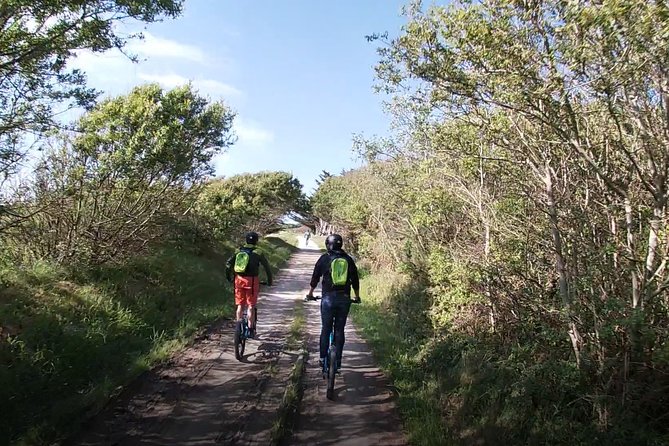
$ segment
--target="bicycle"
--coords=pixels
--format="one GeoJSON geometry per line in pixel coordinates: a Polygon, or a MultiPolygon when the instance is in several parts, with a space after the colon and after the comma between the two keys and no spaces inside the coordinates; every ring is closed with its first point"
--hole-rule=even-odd
{"type": "MultiPolygon", "coordinates": [[[[337,351],[334,339],[334,317],[332,320],[332,328],[329,339],[329,343],[327,352],[323,362],[322,373],[323,378],[328,380],[326,394],[327,399],[332,400],[334,399],[334,389],[335,377],[338,372],[337,363],[337,351]]],[[[322,296],[309,296],[307,295],[303,301],[314,301],[321,300],[322,296]]],[[[352,303],[360,304],[359,300],[350,299],[352,303]]]]}
{"type": "MultiPolygon", "coordinates": [[[[247,311],[244,311],[243,314],[242,319],[236,322],[234,336],[235,356],[238,361],[241,361],[244,353],[246,340],[251,337],[251,331],[248,324],[248,318],[247,311]]],[[[254,320],[257,325],[257,309],[254,312],[254,320]]]]}
{"type": "MultiPolygon", "coordinates": [[[[244,353],[246,340],[255,336],[257,328],[257,317],[258,309],[257,311],[257,304],[253,309],[254,326],[255,328],[251,330],[248,323],[248,314],[247,308],[243,308],[242,315],[242,319],[236,322],[234,336],[234,342],[235,358],[239,361],[241,361],[244,353]]],[[[260,282],[261,285],[267,285],[267,282],[260,282]]]]}

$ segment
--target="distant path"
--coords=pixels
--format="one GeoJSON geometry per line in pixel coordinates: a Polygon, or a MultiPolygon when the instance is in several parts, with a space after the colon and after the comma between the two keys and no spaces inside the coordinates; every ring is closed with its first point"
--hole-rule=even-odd
{"type": "Polygon", "coordinates": [[[233,348],[233,321],[221,321],[193,344],[175,357],[166,365],[148,373],[123,392],[120,398],[93,420],[81,435],[66,444],[81,445],[265,445],[269,443],[272,426],[298,352],[285,352],[283,348],[296,302],[305,295],[312,266],[319,254],[303,251],[292,256],[287,266],[277,275],[276,286],[262,290],[259,306],[258,339],[247,341],[244,362],[235,360],[233,348]]]}
{"type": "Polygon", "coordinates": [[[304,250],[320,250],[319,246],[316,244],[312,238],[310,238],[308,244],[305,243],[305,239],[302,235],[298,236],[298,248],[304,250]]]}

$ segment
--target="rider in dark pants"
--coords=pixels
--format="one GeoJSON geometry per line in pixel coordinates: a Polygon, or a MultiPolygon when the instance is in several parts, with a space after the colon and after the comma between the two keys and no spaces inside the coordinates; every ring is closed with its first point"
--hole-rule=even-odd
{"type": "Polygon", "coordinates": [[[325,243],[328,252],[322,255],[317,262],[314,269],[310,285],[309,297],[313,297],[313,292],[322,277],[322,294],[321,309],[322,327],[320,339],[320,366],[326,356],[332,327],[333,316],[335,329],[334,339],[337,350],[337,368],[340,368],[345,337],[344,330],[351,303],[351,287],[355,295],[355,301],[360,303],[359,282],[358,271],[354,261],[343,249],[343,238],[337,234],[328,236],[325,243]],[[348,263],[347,282],[343,285],[334,285],[331,274],[331,268],[332,260],[338,257],[344,258],[348,263]]]}

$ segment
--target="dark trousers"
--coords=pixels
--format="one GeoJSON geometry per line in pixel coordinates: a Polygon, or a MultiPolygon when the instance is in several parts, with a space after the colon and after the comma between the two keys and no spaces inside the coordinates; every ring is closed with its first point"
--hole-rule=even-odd
{"type": "Polygon", "coordinates": [[[332,293],[328,293],[322,297],[321,304],[322,329],[320,339],[320,358],[326,357],[329,344],[329,340],[333,325],[332,321],[334,318],[334,342],[337,349],[337,357],[338,365],[341,365],[342,354],[345,338],[344,329],[351,304],[350,297],[347,295],[332,293]]]}

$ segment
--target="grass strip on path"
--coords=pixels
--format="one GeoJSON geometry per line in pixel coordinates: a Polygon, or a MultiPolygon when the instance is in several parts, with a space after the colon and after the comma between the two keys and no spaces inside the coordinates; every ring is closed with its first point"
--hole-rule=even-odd
{"type": "Polygon", "coordinates": [[[290,326],[286,344],[286,350],[291,351],[300,350],[295,362],[278,411],[278,416],[273,426],[271,434],[271,445],[275,446],[281,444],[288,437],[292,430],[303,392],[303,388],[302,381],[308,352],[307,351],[305,339],[305,313],[302,301],[298,301],[295,306],[295,316],[290,326]]]}

